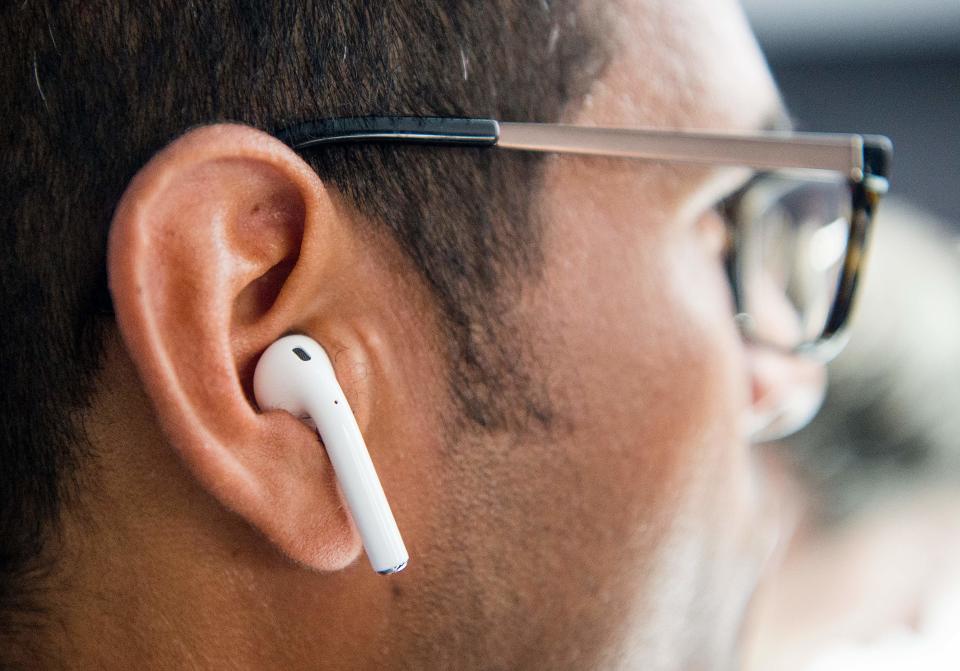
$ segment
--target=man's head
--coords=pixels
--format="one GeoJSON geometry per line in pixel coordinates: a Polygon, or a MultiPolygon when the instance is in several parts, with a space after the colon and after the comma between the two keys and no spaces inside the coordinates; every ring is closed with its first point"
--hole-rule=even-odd
{"type": "Polygon", "coordinates": [[[723,265],[724,229],[710,205],[734,187],[703,168],[591,158],[539,158],[502,150],[367,146],[297,153],[263,132],[309,118],[387,114],[482,116],[511,120],[720,129],[756,128],[779,109],[774,87],[736,5],[724,2],[669,3],[650,0],[594,9],[561,2],[448,7],[342,3],[263,9],[213,3],[152,9],[8,8],[4,28],[18,48],[5,55],[5,188],[11,192],[3,304],[11,328],[4,360],[3,511],[4,613],[15,649],[121,664],[148,656],[159,665],[190,654],[211,665],[231,656],[286,666],[465,666],[579,668],[617,663],[699,665],[727,658],[768,537],[757,528],[753,463],[744,429],[749,413],[774,395],[737,334],[723,265]],[[258,414],[250,389],[257,355],[289,330],[308,333],[330,352],[412,553],[408,572],[385,580],[369,572],[325,454],[310,431],[288,414],[258,414]],[[115,322],[101,314],[109,281],[115,322]]]}

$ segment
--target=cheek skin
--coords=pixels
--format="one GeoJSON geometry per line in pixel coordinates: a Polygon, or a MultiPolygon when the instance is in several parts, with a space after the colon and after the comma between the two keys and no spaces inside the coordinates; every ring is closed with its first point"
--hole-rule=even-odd
{"type": "Polygon", "coordinates": [[[605,624],[607,637],[626,636],[623,627],[637,626],[630,636],[683,626],[703,600],[702,590],[718,581],[699,576],[705,569],[696,558],[725,567],[740,550],[730,539],[741,537],[740,525],[747,526],[743,493],[749,477],[748,454],[741,439],[739,419],[749,399],[739,338],[734,327],[727,284],[714,249],[692,222],[683,228],[657,199],[644,202],[644,192],[665,194],[676,175],[648,175],[650,190],[637,190],[637,168],[620,162],[558,160],[555,178],[562,197],[547,215],[546,264],[541,285],[523,304],[524,322],[533,326],[536,355],[565,433],[544,446],[524,445],[528,467],[550,479],[537,483],[547,504],[530,511],[525,531],[527,545],[533,537],[531,529],[555,530],[536,537],[537,545],[562,556],[570,574],[581,578],[567,585],[569,604],[603,602],[603,612],[594,615],[605,624]],[[685,540],[684,551],[670,552],[681,527],[685,540]],[[581,178],[592,171],[603,176],[602,187],[581,178]],[[689,563],[688,572],[670,572],[680,561],[689,563]],[[576,534],[556,534],[555,529],[576,529],[576,534]],[[589,585],[589,596],[578,591],[589,585]]]}
{"type": "MultiPolygon", "coordinates": [[[[417,583],[417,603],[433,603],[429,620],[419,610],[397,619],[397,628],[414,627],[410,641],[449,641],[452,658],[436,647],[416,651],[439,665],[520,668],[612,668],[638,643],[651,655],[666,654],[665,647],[702,639],[690,633],[689,622],[710,612],[726,595],[704,597],[710,586],[728,582],[703,576],[704,563],[727,566],[735,560],[743,515],[734,495],[746,456],[735,419],[746,394],[727,290],[717,257],[693,223],[680,228],[662,201],[676,174],[638,175],[635,164],[599,160],[563,159],[551,161],[547,182],[558,197],[545,213],[544,267],[522,294],[512,314],[533,351],[526,370],[546,387],[554,414],[550,431],[456,441],[441,485],[425,487],[439,494],[437,527],[417,556],[424,570],[417,583]]],[[[654,668],[644,656],[632,668],[654,668]]]]}
{"type": "Polygon", "coordinates": [[[751,402],[746,350],[733,322],[733,306],[727,279],[721,264],[719,238],[709,220],[690,224],[665,218],[661,236],[662,276],[659,286],[665,307],[663,318],[672,332],[672,343],[664,350],[676,359],[661,373],[671,377],[667,395],[678,408],[686,428],[673,427],[671,455],[657,455],[668,467],[673,488],[651,504],[666,519],[662,539],[654,551],[656,567],[646,597],[659,607],[659,613],[643,607],[635,625],[642,631],[652,628],[661,634],[645,643],[649,646],[679,637],[702,641],[698,649],[690,649],[684,668],[697,668],[731,658],[743,609],[776,539],[776,514],[764,515],[760,504],[762,473],[746,437],[746,421],[751,402]]]}

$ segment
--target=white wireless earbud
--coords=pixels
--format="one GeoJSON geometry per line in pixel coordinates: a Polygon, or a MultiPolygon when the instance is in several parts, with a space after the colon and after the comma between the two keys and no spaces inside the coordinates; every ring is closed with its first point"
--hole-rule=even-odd
{"type": "Polygon", "coordinates": [[[352,517],[357,526],[370,563],[379,574],[390,574],[402,570],[408,562],[408,554],[355,418],[336,378],[333,367],[324,349],[311,338],[301,335],[289,335],[281,338],[269,346],[258,361],[254,375],[254,393],[261,410],[283,409],[300,418],[312,420],[325,446],[352,517]]]}

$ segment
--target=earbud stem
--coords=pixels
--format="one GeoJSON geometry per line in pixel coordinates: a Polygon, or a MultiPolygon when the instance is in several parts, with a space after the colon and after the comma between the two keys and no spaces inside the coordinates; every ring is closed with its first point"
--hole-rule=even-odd
{"type": "Polygon", "coordinates": [[[389,574],[402,570],[406,565],[409,557],[390,507],[354,416],[345,397],[334,399],[313,399],[313,404],[335,403],[327,408],[309,407],[309,413],[315,423],[333,467],[342,493],[359,532],[370,563],[379,574],[389,574]]]}

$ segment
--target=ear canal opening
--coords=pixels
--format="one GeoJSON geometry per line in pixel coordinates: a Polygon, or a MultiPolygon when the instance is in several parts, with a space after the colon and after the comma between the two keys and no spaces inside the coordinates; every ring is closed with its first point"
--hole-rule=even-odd
{"type": "Polygon", "coordinates": [[[233,327],[244,326],[263,316],[275,302],[286,280],[292,271],[297,261],[298,255],[294,254],[285,258],[273,266],[259,277],[248,284],[237,296],[234,307],[233,316],[233,327]]]}
{"type": "MultiPolygon", "coordinates": [[[[233,327],[242,326],[258,319],[274,305],[282,288],[297,262],[299,254],[295,252],[277,263],[259,277],[248,284],[238,295],[235,302],[233,317],[233,327]]],[[[241,384],[244,393],[250,404],[256,406],[253,388],[253,375],[257,361],[255,357],[239,371],[241,384]]]]}

